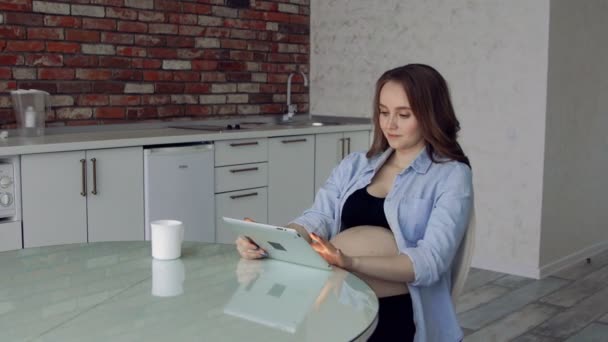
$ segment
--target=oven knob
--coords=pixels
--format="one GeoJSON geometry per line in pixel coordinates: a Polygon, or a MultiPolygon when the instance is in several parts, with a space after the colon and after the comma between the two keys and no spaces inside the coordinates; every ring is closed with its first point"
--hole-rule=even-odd
{"type": "Polygon", "coordinates": [[[0,196],[0,205],[7,207],[11,205],[13,200],[11,194],[9,193],[1,193],[0,196]]]}
{"type": "Polygon", "coordinates": [[[2,176],[0,179],[0,187],[5,188],[9,187],[12,183],[12,179],[10,177],[6,176],[2,176]]]}

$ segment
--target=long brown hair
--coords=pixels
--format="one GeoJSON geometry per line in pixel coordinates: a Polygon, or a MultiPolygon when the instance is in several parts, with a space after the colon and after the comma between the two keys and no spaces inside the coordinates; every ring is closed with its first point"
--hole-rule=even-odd
{"type": "Polygon", "coordinates": [[[382,87],[388,82],[395,82],[401,84],[408,98],[411,109],[420,126],[422,136],[425,142],[427,152],[433,162],[442,162],[435,159],[435,155],[448,160],[454,160],[464,163],[470,167],[470,163],[457,140],[457,134],[461,128],[456,116],[451,101],[448,86],[445,80],[438,71],[428,65],[418,64],[409,64],[404,66],[386,71],[378,80],[376,84],[373,113],[374,133],[372,145],[366,154],[368,158],[386,150],[389,146],[388,142],[381,130],[379,123],[379,98],[382,87]]]}

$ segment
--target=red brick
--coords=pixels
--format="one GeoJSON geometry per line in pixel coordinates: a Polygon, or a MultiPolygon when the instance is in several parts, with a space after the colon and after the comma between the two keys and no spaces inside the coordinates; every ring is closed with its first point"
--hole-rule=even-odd
{"type": "Polygon", "coordinates": [[[203,34],[207,37],[211,37],[228,38],[230,35],[231,30],[229,28],[209,27],[204,31],[206,32],[203,34]]]}
{"type": "Polygon", "coordinates": [[[4,68],[0,67],[0,79],[10,79],[11,77],[11,69],[7,67],[4,68]]]}
{"type": "Polygon", "coordinates": [[[211,114],[211,111],[209,106],[196,105],[187,105],[185,108],[185,115],[190,116],[207,116],[211,114]]]}
{"type": "Polygon", "coordinates": [[[9,51],[13,51],[32,52],[43,51],[45,47],[44,41],[8,41],[5,50],[11,52],[9,51]]]}
{"type": "Polygon", "coordinates": [[[91,4],[96,4],[110,6],[120,7],[124,5],[124,0],[92,0],[91,4]]]}
{"type": "Polygon", "coordinates": [[[170,96],[166,95],[142,95],[141,98],[142,104],[147,105],[161,105],[170,103],[170,96]]]}
{"type": "Polygon", "coordinates": [[[310,18],[309,16],[305,16],[292,14],[293,15],[289,15],[289,22],[299,24],[304,24],[309,25],[310,23],[310,18]]]}
{"type": "Polygon", "coordinates": [[[192,48],[195,46],[195,42],[194,38],[190,37],[177,36],[175,37],[167,37],[166,42],[167,40],[167,47],[175,47],[188,48],[192,48]]]}
{"type": "Polygon", "coordinates": [[[107,80],[111,79],[112,74],[112,70],[102,69],[77,69],[76,74],[76,78],[78,79],[89,80],[107,80]]]}
{"type": "Polygon", "coordinates": [[[260,93],[277,93],[278,91],[278,86],[275,84],[260,84],[260,93]]]}
{"type": "Polygon", "coordinates": [[[94,67],[98,65],[98,57],[96,56],[74,55],[76,56],[65,56],[64,61],[65,65],[71,67],[94,67]]]}
{"type": "Polygon", "coordinates": [[[185,13],[206,14],[211,14],[212,12],[211,6],[207,5],[203,5],[191,3],[182,3],[183,12],[185,13]]]}
{"type": "Polygon", "coordinates": [[[180,1],[160,0],[155,0],[154,7],[155,9],[169,12],[170,11],[177,12],[181,12],[182,10],[181,3],[180,1]]]}
{"type": "Polygon", "coordinates": [[[113,70],[112,73],[112,79],[116,80],[127,81],[140,81],[143,79],[143,75],[142,71],[138,70],[113,70]]]}
{"type": "Polygon", "coordinates": [[[95,111],[95,117],[99,119],[115,119],[124,118],[125,116],[125,109],[122,107],[105,107],[101,108],[96,108],[95,111]]]}
{"type": "Polygon", "coordinates": [[[230,56],[232,60],[240,61],[247,60],[253,60],[253,53],[248,51],[230,51],[230,56]]]}
{"type": "Polygon", "coordinates": [[[250,94],[249,97],[249,103],[256,104],[268,103],[272,103],[273,98],[273,94],[271,93],[263,93],[259,94],[250,94]]]}
{"type": "Polygon", "coordinates": [[[265,15],[265,19],[266,21],[277,22],[290,22],[290,15],[285,13],[275,12],[266,12],[265,15]]]}
{"type": "Polygon", "coordinates": [[[15,24],[29,26],[42,26],[44,21],[44,16],[40,14],[27,13],[13,12],[7,12],[5,16],[4,23],[7,24],[15,24]]]}
{"type": "Polygon", "coordinates": [[[139,11],[138,19],[139,21],[150,22],[165,22],[166,18],[165,19],[165,14],[161,12],[147,11],[139,11]]]}
{"type": "Polygon", "coordinates": [[[134,36],[131,34],[127,34],[108,32],[102,32],[101,35],[101,42],[106,43],[115,44],[119,44],[132,45],[134,41],[134,36]]]}
{"type": "Polygon", "coordinates": [[[67,82],[59,82],[57,85],[57,92],[62,93],[72,94],[79,93],[87,93],[91,92],[91,84],[87,82],[78,82],[71,81],[67,82]]]}
{"type": "Polygon", "coordinates": [[[68,28],[78,28],[82,26],[82,19],[80,18],[68,16],[62,16],[46,15],[44,18],[44,25],[47,26],[70,27],[68,28]]]}
{"type": "Polygon", "coordinates": [[[278,4],[273,2],[263,1],[255,1],[254,3],[254,7],[259,10],[270,11],[278,11],[278,4]]]}
{"type": "Polygon", "coordinates": [[[135,35],[135,45],[150,46],[165,46],[166,42],[166,41],[165,37],[152,36],[146,35],[135,35]]]}
{"type": "Polygon", "coordinates": [[[216,70],[218,65],[218,61],[198,60],[193,60],[192,63],[192,70],[216,70]]]}
{"type": "Polygon", "coordinates": [[[82,24],[84,29],[105,30],[116,30],[116,20],[112,19],[102,19],[84,18],[82,24]]]}
{"type": "Polygon", "coordinates": [[[304,64],[308,64],[309,62],[309,55],[299,54],[294,54],[292,57],[292,62],[295,63],[304,64]]]}
{"type": "Polygon", "coordinates": [[[281,113],[283,110],[283,105],[281,104],[264,104],[266,105],[261,105],[261,112],[266,113],[272,114],[275,113],[281,113]]]}
{"type": "Polygon", "coordinates": [[[125,83],[123,82],[94,82],[93,84],[93,88],[92,88],[94,92],[110,94],[113,93],[123,93],[124,91],[124,87],[125,83]]]}
{"type": "Polygon", "coordinates": [[[129,20],[136,20],[138,15],[136,10],[121,8],[115,8],[109,7],[107,8],[106,9],[106,16],[109,18],[115,18],[129,20]]]}
{"type": "MultiPolygon", "coordinates": [[[[286,74],[268,74],[268,79],[267,77],[268,83],[283,83],[287,81],[288,75],[286,74]]],[[[293,83],[297,82],[297,81],[294,77],[293,82],[293,83]]]]}
{"type": "Polygon", "coordinates": [[[134,22],[119,21],[118,24],[118,31],[125,32],[143,33],[147,32],[148,28],[148,25],[144,23],[134,22]]]}
{"type": "Polygon", "coordinates": [[[246,65],[244,62],[226,61],[220,61],[218,64],[218,70],[227,71],[245,71],[246,69],[246,65]]]}
{"type": "Polygon", "coordinates": [[[177,58],[180,59],[190,59],[188,60],[203,58],[206,52],[202,49],[197,48],[193,48],[191,49],[178,49],[177,52],[177,58]]]}
{"type": "Polygon", "coordinates": [[[236,73],[228,73],[226,74],[226,78],[228,82],[250,82],[252,78],[252,77],[251,73],[247,72],[240,72],[236,73]]]}
{"type": "Polygon", "coordinates": [[[6,45],[6,40],[0,40],[0,51],[3,51],[6,45]]]}
{"type": "Polygon", "coordinates": [[[178,58],[177,57],[177,52],[175,49],[161,48],[149,48],[148,51],[148,56],[155,58],[172,59],[178,58]]]}
{"type": "Polygon", "coordinates": [[[176,94],[183,93],[184,88],[184,84],[182,83],[155,83],[155,92],[158,93],[163,93],[176,94]]]}
{"type": "Polygon", "coordinates": [[[178,34],[181,36],[200,36],[204,34],[206,30],[205,27],[194,26],[188,25],[179,25],[179,30],[178,34]]]}
{"type": "Polygon", "coordinates": [[[292,43],[305,44],[309,44],[310,42],[310,37],[306,35],[288,35],[288,42],[292,43]]]}
{"type": "Polygon", "coordinates": [[[241,20],[239,19],[225,19],[224,22],[224,27],[235,28],[249,29],[260,30],[266,30],[266,21],[241,20]]]}
{"type": "Polygon", "coordinates": [[[265,12],[260,11],[256,11],[248,9],[244,9],[239,11],[239,18],[245,19],[264,20],[265,20],[265,12]]]}
{"type": "Polygon", "coordinates": [[[178,34],[178,25],[172,24],[164,24],[152,23],[148,25],[148,32],[152,34],[178,34]]]}
{"type": "Polygon", "coordinates": [[[209,84],[199,83],[186,83],[184,93],[195,94],[205,94],[210,92],[210,86],[209,84]]]}
{"type": "Polygon", "coordinates": [[[24,60],[23,56],[19,55],[8,55],[4,54],[6,55],[0,55],[0,65],[6,65],[10,66],[23,65],[24,61],[24,60]]]}
{"type": "Polygon", "coordinates": [[[55,81],[28,81],[26,82],[19,82],[19,88],[24,89],[34,89],[43,90],[53,94],[57,92],[57,87],[59,82],[55,81]]]}
{"type": "Polygon", "coordinates": [[[67,29],[66,32],[66,40],[84,42],[99,42],[100,40],[100,36],[99,32],[94,31],[90,31],[71,29],[67,29]]]}
{"type": "Polygon", "coordinates": [[[291,58],[289,54],[269,54],[268,57],[268,61],[273,62],[291,62],[291,58]]]}
{"type": "Polygon", "coordinates": [[[30,11],[32,8],[32,4],[31,0],[5,0],[0,2],[0,10],[17,11],[30,11]]]}
{"type": "Polygon", "coordinates": [[[159,117],[177,116],[181,116],[183,113],[183,106],[174,105],[172,106],[165,106],[159,107],[157,108],[159,117]]]}
{"type": "Polygon", "coordinates": [[[173,75],[173,80],[176,81],[183,81],[188,82],[199,81],[200,79],[200,73],[196,72],[186,71],[176,71],[172,73],[173,75]]]}
{"type": "Polygon", "coordinates": [[[0,36],[4,39],[24,39],[26,35],[26,30],[22,27],[14,26],[0,25],[0,36]]]}
{"type": "Polygon", "coordinates": [[[173,79],[172,72],[168,71],[145,71],[143,74],[143,80],[146,81],[170,81],[173,79]]]}
{"type": "Polygon", "coordinates": [[[47,42],[47,51],[50,52],[74,53],[76,53],[80,52],[81,46],[81,45],[76,43],[56,42],[47,42]]]}
{"type": "Polygon", "coordinates": [[[119,46],[116,51],[117,55],[122,56],[144,57],[146,57],[147,53],[146,54],[146,49],[138,47],[131,47],[119,46]]]}
{"type": "Polygon", "coordinates": [[[139,105],[140,103],[140,96],[134,95],[113,95],[111,96],[110,97],[110,103],[112,106],[116,106],[139,105]]]}
{"type": "Polygon", "coordinates": [[[62,80],[60,79],[67,80],[74,79],[74,69],[62,68],[56,68],[50,69],[42,68],[38,70],[38,78],[44,80],[62,80]]]}
{"type": "Polygon", "coordinates": [[[226,78],[224,73],[218,72],[205,72],[201,73],[201,81],[204,82],[226,82],[226,78]]]}
{"type": "Polygon", "coordinates": [[[103,68],[120,68],[127,69],[131,67],[131,59],[123,57],[105,56],[100,56],[99,59],[99,66],[103,68]]]}
{"type": "Polygon", "coordinates": [[[82,106],[103,106],[108,105],[109,101],[108,96],[106,95],[91,94],[89,95],[82,95],[78,96],[76,101],[77,105],[82,106]]]}
{"type": "Polygon", "coordinates": [[[230,49],[240,49],[242,50],[247,49],[247,41],[243,40],[224,39],[220,39],[220,44],[221,48],[230,49]]]}
{"type": "Polygon", "coordinates": [[[27,36],[28,40],[32,39],[53,40],[60,40],[64,39],[64,33],[62,28],[28,28],[27,32],[27,36]]]}
{"type": "Polygon", "coordinates": [[[169,23],[188,25],[197,25],[198,23],[198,19],[197,15],[191,14],[173,13],[169,13],[169,15],[168,19],[169,23]]]}
{"type": "Polygon", "coordinates": [[[271,44],[266,42],[262,42],[252,41],[253,42],[248,42],[248,50],[259,51],[270,51],[271,49],[271,44]]]}
{"type": "Polygon", "coordinates": [[[160,68],[162,64],[162,60],[152,59],[144,59],[136,58],[132,60],[132,65],[134,68],[143,69],[156,69],[160,68]]]}

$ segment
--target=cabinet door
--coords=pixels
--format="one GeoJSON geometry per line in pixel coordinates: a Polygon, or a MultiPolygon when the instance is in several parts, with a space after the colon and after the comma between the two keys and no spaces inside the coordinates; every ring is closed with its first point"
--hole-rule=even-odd
{"type": "Polygon", "coordinates": [[[245,190],[229,192],[215,195],[216,215],[216,241],[219,243],[226,243],[233,244],[238,236],[223,222],[222,217],[229,217],[241,219],[247,217],[252,219],[257,222],[263,223],[267,223],[267,187],[257,188],[245,190]]]}
{"type": "Polygon", "coordinates": [[[346,155],[355,152],[368,152],[370,145],[370,132],[366,130],[367,131],[363,131],[345,132],[344,137],[346,140],[346,155]]]}
{"type": "Polygon", "coordinates": [[[333,169],[341,160],[346,152],[346,144],[342,145],[343,133],[326,133],[324,134],[316,134],[315,139],[315,194],[325,182],[333,169]]]}
{"type": "Polygon", "coordinates": [[[303,135],[301,136],[278,137],[269,139],[269,154],[268,219],[270,224],[283,225],[302,214],[303,211],[311,206],[314,198],[314,135],[303,135]]]}
{"type": "Polygon", "coordinates": [[[23,225],[24,247],[32,247],[87,242],[86,198],[82,193],[86,194],[86,183],[83,187],[83,165],[80,160],[85,160],[85,151],[75,151],[73,152],[50,153],[23,155],[21,159],[22,195],[23,225]]]}
{"type": "Polygon", "coordinates": [[[88,167],[88,237],[88,242],[107,241],[117,241],[144,240],[144,212],[143,147],[131,147],[96,150],[90,150],[86,152],[88,167]]]}

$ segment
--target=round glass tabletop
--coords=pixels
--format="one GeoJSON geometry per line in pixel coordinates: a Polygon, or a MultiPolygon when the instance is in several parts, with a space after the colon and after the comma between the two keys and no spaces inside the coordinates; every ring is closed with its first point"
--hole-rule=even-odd
{"type": "Polygon", "coordinates": [[[328,271],[271,260],[242,260],[232,245],[184,242],[180,259],[165,261],[152,259],[150,251],[150,242],[137,242],[108,242],[33,248],[0,253],[0,341],[232,341],[347,341],[363,339],[373,331],[377,320],[378,302],[372,290],[360,278],[340,269],[328,271]]]}

